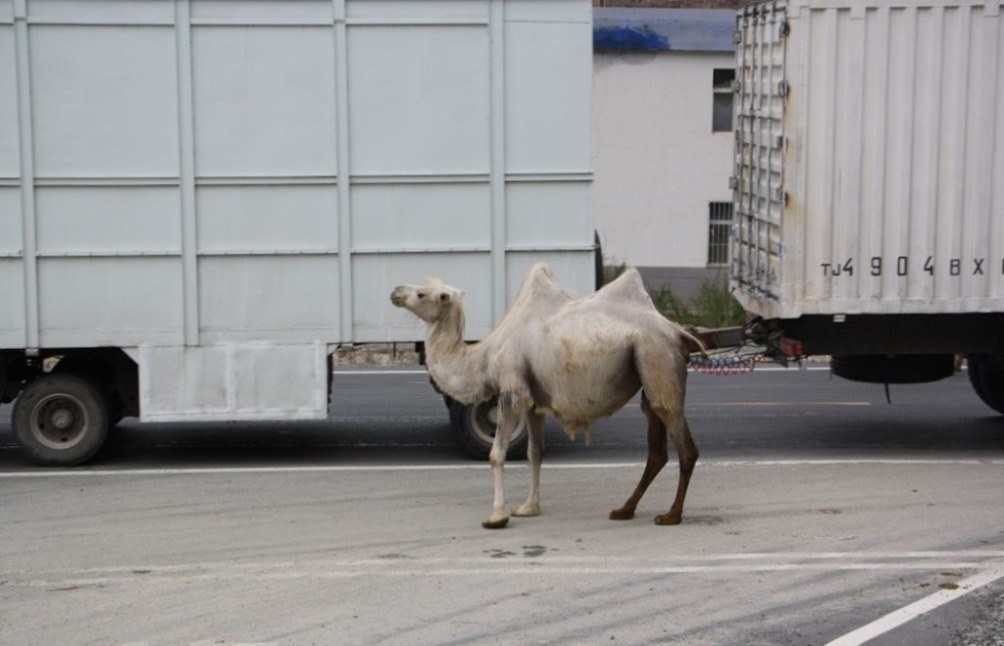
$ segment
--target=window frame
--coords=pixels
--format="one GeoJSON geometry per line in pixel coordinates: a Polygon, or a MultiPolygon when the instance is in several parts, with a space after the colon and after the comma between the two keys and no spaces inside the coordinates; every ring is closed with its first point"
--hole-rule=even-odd
{"type": "Polygon", "coordinates": [[[734,208],[732,202],[709,202],[708,219],[707,267],[721,267],[729,265],[731,253],[731,231],[734,220],[734,208]]]}
{"type": "Polygon", "coordinates": [[[713,68],[712,79],[712,133],[725,132],[732,132],[734,128],[734,98],[733,83],[735,79],[735,68],[713,68]],[[722,125],[716,117],[716,108],[719,98],[727,96],[729,105],[727,129],[719,126],[722,125]]]}

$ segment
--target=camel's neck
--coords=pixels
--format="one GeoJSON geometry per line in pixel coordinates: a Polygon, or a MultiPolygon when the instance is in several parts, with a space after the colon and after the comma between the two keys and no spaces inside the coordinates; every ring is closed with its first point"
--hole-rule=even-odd
{"type": "Polygon", "coordinates": [[[465,322],[462,307],[456,306],[448,310],[443,317],[429,325],[426,341],[426,361],[430,374],[440,388],[454,399],[466,403],[471,403],[485,399],[488,395],[486,376],[481,368],[482,364],[480,357],[482,349],[477,346],[468,346],[464,341],[464,330],[465,322]]]}
{"type": "Polygon", "coordinates": [[[426,349],[427,355],[437,355],[442,357],[461,352],[465,349],[464,337],[465,319],[463,311],[459,306],[454,306],[445,311],[443,316],[428,326],[426,342],[426,349]]]}

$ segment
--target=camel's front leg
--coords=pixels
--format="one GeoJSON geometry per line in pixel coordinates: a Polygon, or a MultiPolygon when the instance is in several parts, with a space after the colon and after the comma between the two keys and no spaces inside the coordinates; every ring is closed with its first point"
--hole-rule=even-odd
{"type": "Polygon", "coordinates": [[[493,509],[489,518],[482,522],[483,527],[490,529],[497,529],[505,527],[509,519],[509,514],[505,507],[504,488],[504,464],[512,435],[519,421],[519,417],[513,414],[511,406],[505,406],[500,399],[497,426],[492,448],[489,456],[493,475],[494,487],[493,509]]]}
{"type": "Polygon", "coordinates": [[[540,473],[543,442],[544,419],[543,415],[531,412],[527,414],[528,447],[527,456],[531,472],[531,485],[529,494],[525,503],[513,509],[512,514],[516,516],[536,516],[540,514],[539,500],[540,496],[540,473]]]}

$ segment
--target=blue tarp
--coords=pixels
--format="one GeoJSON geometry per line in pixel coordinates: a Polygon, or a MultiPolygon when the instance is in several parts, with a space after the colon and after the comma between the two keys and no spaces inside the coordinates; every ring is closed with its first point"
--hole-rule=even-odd
{"type": "Polygon", "coordinates": [[[595,8],[593,15],[593,44],[595,50],[605,50],[721,52],[733,52],[735,47],[733,37],[736,27],[736,14],[734,10],[696,9],[595,8]]]}

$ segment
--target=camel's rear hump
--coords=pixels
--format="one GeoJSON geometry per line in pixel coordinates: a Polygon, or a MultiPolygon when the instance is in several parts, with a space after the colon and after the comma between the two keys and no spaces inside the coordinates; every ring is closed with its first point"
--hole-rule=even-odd
{"type": "Polygon", "coordinates": [[[647,304],[655,309],[639,272],[634,268],[629,268],[613,281],[602,287],[590,298],[626,301],[641,304],[647,304]]]}

